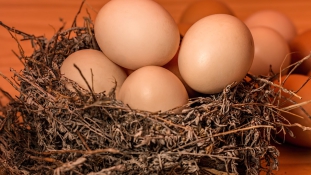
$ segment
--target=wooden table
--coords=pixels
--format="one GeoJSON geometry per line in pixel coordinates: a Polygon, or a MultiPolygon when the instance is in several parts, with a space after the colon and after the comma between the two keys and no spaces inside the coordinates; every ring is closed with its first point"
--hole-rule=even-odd
{"type": "MultiPolygon", "coordinates": [[[[67,23],[65,27],[70,27],[76,13],[82,1],[72,0],[63,1],[59,0],[48,1],[38,0],[16,1],[0,0],[0,21],[10,26],[12,26],[27,33],[37,35],[44,35],[49,39],[58,28],[62,26],[61,18],[67,23]]],[[[299,33],[311,27],[311,1],[307,0],[234,0],[223,0],[235,12],[236,16],[242,20],[255,11],[263,9],[273,9],[278,10],[286,14],[294,23],[299,33]]],[[[276,175],[286,174],[305,175],[311,174],[311,149],[301,148],[288,145],[277,146],[282,154],[279,159],[280,163],[280,168],[276,175]]],[[[13,76],[9,69],[12,68],[18,70],[22,69],[22,65],[12,52],[12,50],[18,52],[17,44],[10,35],[4,28],[0,27],[0,72],[9,77],[13,76]]],[[[193,0],[155,0],[171,13],[177,23],[183,11],[193,0]]],[[[98,10],[108,1],[106,0],[87,0],[85,5],[94,19],[98,10]]],[[[0,87],[4,89],[13,95],[19,94],[13,89],[9,83],[0,77],[0,87]]],[[[21,42],[21,43],[26,54],[30,55],[32,52],[31,46],[29,42],[21,42]]],[[[83,10],[80,16],[85,16],[87,11],[83,10]]],[[[78,20],[78,25],[82,25],[82,20],[78,20]]],[[[3,98],[2,101],[7,102],[3,98]]]]}

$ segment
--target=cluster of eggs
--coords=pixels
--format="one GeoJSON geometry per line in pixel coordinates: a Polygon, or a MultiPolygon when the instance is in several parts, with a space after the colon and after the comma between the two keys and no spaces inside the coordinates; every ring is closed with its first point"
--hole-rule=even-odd
{"type": "MultiPolygon", "coordinates": [[[[253,39],[249,30],[243,22],[234,16],[225,14],[217,14],[209,16],[195,23],[180,44],[180,34],[178,26],[172,17],[162,6],[151,0],[132,0],[128,1],[114,0],[105,4],[99,11],[94,24],[95,37],[101,51],[88,49],[76,52],[65,59],[61,67],[61,73],[68,78],[76,82],[82,87],[87,89],[86,83],[72,64],[78,65],[95,92],[109,91],[117,81],[116,98],[134,109],[146,110],[151,112],[167,110],[187,104],[189,96],[193,97],[195,93],[211,94],[221,92],[227,85],[240,81],[244,78],[252,64],[254,53],[253,39]]],[[[66,86],[73,89],[70,85],[66,86]]]]}
{"type": "MultiPolygon", "coordinates": [[[[194,97],[200,94],[212,94],[221,92],[227,85],[242,81],[248,72],[257,75],[267,75],[272,72],[277,73],[290,65],[291,61],[297,61],[308,55],[311,48],[303,37],[311,36],[311,32],[298,35],[292,22],[282,13],[271,10],[260,11],[251,15],[244,22],[237,18],[229,7],[217,0],[201,0],[193,2],[184,12],[178,24],[174,20],[164,8],[152,0],[113,0],[105,4],[99,11],[94,24],[95,37],[101,51],[89,49],[77,51],[64,60],[61,69],[61,73],[68,78],[76,82],[82,87],[87,89],[87,85],[73,65],[76,64],[81,70],[95,93],[110,91],[116,84],[116,98],[127,104],[132,108],[154,112],[159,111],[164,111],[187,104],[189,97],[194,97]],[[292,50],[303,54],[290,54],[292,50]],[[180,43],[180,35],[184,36],[180,43]]],[[[292,75],[284,85],[286,89],[297,88],[297,83],[292,80],[298,79],[305,80],[307,75],[292,75]]],[[[301,139],[305,134],[297,131],[297,139],[291,142],[305,146],[311,146],[311,141],[301,143],[301,139]]],[[[307,74],[311,67],[311,61],[302,64],[298,70],[307,74]]],[[[300,91],[302,97],[311,99],[311,95],[304,94],[300,91]]],[[[300,123],[311,125],[311,121],[300,121],[300,123]]],[[[286,118],[291,122],[296,122],[290,117],[286,118]]],[[[281,73],[286,74],[289,68],[281,73]]],[[[69,84],[68,89],[73,89],[69,84]]],[[[307,86],[311,86],[310,82],[307,86]]],[[[303,116],[307,115],[299,113],[303,116]]]]}

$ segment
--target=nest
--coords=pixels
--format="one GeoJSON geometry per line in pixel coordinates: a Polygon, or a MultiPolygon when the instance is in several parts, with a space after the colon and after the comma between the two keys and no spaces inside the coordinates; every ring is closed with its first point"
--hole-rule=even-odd
{"type": "Polygon", "coordinates": [[[24,69],[19,72],[11,69],[14,75],[11,79],[1,75],[21,94],[14,99],[3,90],[1,90],[10,100],[9,105],[1,106],[2,115],[0,119],[0,174],[27,175],[52,174],[56,175],[65,174],[109,175],[118,174],[252,174],[258,174],[263,171],[269,174],[278,168],[278,161],[279,151],[270,143],[275,142],[276,132],[285,128],[278,106],[274,105],[279,99],[271,81],[275,75],[267,77],[247,75],[248,81],[246,79],[234,86],[228,85],[221,93],[190,99],[180,112],[173,110],[152,113],[145,111],[135,110],[115,99],[114,90],[97,94],[82,89],[77,86],[75,93],[65,88],[65,84],[68,80],[60,74],[60,67],[64,59],[73,52],[84,49],[99,49],[94,36],[93,24],[89,17],[84,17],[84,26],[80,27],[74,25],[68,29],[61,28],[51,39],[30,35],[1,23],[19,43],[14,34],[20,35],[33,44],[34,51],[31,56],[25,56],[21,47],[19,58],[24,65],[24,69]]]}

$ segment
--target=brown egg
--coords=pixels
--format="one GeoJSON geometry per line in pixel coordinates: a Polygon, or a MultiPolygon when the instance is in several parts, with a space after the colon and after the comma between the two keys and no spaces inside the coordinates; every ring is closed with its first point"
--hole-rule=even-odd
{"type": "Polygon", "coordinates": [[[188,97],[187,92],[181,81],[174,74],[168,70],[162,67],[154,66],[147,66],[139,69],[135,71],[126,79],[121,88],[119,94],[117,98],[127,104],[134,109],[144,110],[152,112],[160,111],[166,111],[170,109],[184,105],[188,102],[188,97]]]}
{"type": "Polygon", "coordinates": [[[179,22],[181,23],[185,23],[192,24],[196,22],[202,18],[213,14],[224,14],[233,15],[233,13],[232,11],[227,5],[220,1],[216,0],[198,0],[200,1],[195,1],[187,7],[185,11],[183,12],[179,22]]]}
{"type": "Polygon", "coordinates": [[[163,66],[163,67],[167,69],[176,75],[181,81],[185,87],[188,93],[188,96],[191,98],[197,97],[199,94],[199,93],[193,90],[183,79],[180,74],[178,66],[178,54],[179,52],[176,53],[176,54],[170,62],[163,66]]]}
{"type": "Polygon", "coordinates": [[[205,17],[193,24],[185,35],[181,45],[178,60],[179,71],[182,77],[191,88],[198,92],[206,94],[211,94],[220,92],[228,85],[242,80],[250,69],[253,60],[254,52],[254,45],[252,36],[249,30],[245,24],[234,16],[223,14],[216,14],[205,17]]]}
{"type": "Polygon", "coordinates": [[[169,62],[173,57],[179,47],[180,39],[179,31],[177,25],[171,16],[162,6],[151,0],[113,0],[105,4],[99,11],[94,24],[95,36],[99,46],[107,57],[117,64],[128,69],[134,70],[147,65],[154,65],[161,66],[169,62]]]}
{"type": "Polygon", "coordinates": [[[180,35],[184,36],[185,34],[192,25],[193,24],[187,23],[179,23],[178,26],[178,30],[179,28],[180,35]]]}
{"type": "MultiPolygon", "coordinates": [[[[304,131],[300,128],[296,126],[294,127],[290,127],[289,129],[294,133],[295,137],[295,138],[292,137],[288,134],[285,135],[285,140],[290,143],[301,146],[307,147],[311,147],[311,131],[304,131]]],[[[301,108],[297,108],[289,111],[289,112],[293,113],[302,117],[302,118],[286,113],[281,113],[283,117],[285,117],[289,122],[293,124],[296,123],[303,125],[301,126],[311,127],[311,119],[305,114],[301,108]]],[[[296,91],[305,83],[308,78],[307,76],[303,75],[295,74],[293,74],[289,76],[284,85],[284,89],[285,88],[292,91],[296,91]]],[[[297,103],[300,103],[311,100],[311,82],[306,83],[302,89],[297,93],[296,94],[303,98],[301,100],[295,97],[290,98],[297,103]]],[[[309,114],[311,114],[311,103],[302,106],[305,111],[309,114]]],[[[294,103],[286,102],[280,107],[286,107],[291,105],[294,103]]],[[[288,98],[291,96],[285,93],[283,91],[282,94],[288,98]]],[[[280,134],[281,138],[283,138],[284,137],[283,133],[280,134]]],[[[284,80],[285,76],[283,76],[282,81],[284,80]]]]}
{"type": "Polygon", "coordinates": [[[280,12],[272,10],[262,10],[253,14],[246,19],[245,22],[248,27],[263,26],[272,28],[283,36],[287,42],[289,42],[296,36],[297,32],[295,27],[291,20],[284,14],[280,12]]]}
{"type": "MultiPolygon", "coordinates": [[[[284,38],[280,34],[271,28],[258,26],[256,27],[251,27],[250,30],[252,34],[254,41],[255,51],[254,58],[251,69],[250,68],[249,72],[255,75],[269,75],[270,65],[272,66],[272,70],[275,74],[280,72],[280,67],[285,68],[290,64],[290,52],[288,44],[284,38]]],[[[285,71],[281,74],[285,74],[289,71],[285,71]]]]}
{"type": "MultiPolygon", "coordinates": [[[[308,30],[298,35],[290,42],[290,47],[292,52],[292,63],[299,61],[310,54],[311,52],[311,29],[308,30]]],[[[294,71],[297,73],[304,74],[306,75],[311,69],[311,59],[307,59],[294,71]]]]}
{"type": "MultiPolygon", "coordinates": [[[[86,49],[84,50],[76,51],[67,57],[63,62],[61,66],[60,70],[63,75],[69,79],[73,80],[75,82],[83,88],[89,90],[86,83],[83,79],[78,71],[74,66],[75,63],[80,70],[81,70],[88,83],[92,88],[92,84],[93,85],[93,89],[95,93],[99,93],[105,91],[106,95],[115,85],[115,80],[117,83],[117,87],[116,92],[117,94],[120,88],[127,76],[124,70],[120,67],[111,61],[101,52],[96,50],[90,49],[86,49]],[[93,84],[92,82],[92,72],[93,74],[93,84]]],[[[71,90],[75,91],[72,86],[68,84],[67,87],[71,90]]]]}

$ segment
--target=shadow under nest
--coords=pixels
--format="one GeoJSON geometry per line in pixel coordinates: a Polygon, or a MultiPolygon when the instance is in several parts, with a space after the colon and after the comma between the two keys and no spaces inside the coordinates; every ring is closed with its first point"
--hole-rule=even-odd
{"type": "Polygon", "coordinates": [[[271,85],[271,77],[256,77],[248,74],[249,81],[244,80],[235,86],[228,86],[221,93],[190,99],[181,112],[168,111],[152,113],[133,109],[119,101],[115,100],[114,91],[97,94],[81,92],[78,87],[76,93],[66,89],[64,84],[69,81],[60,74],[60,67],[64,59],[73,52],[83,49],[99,49],[95,41],[92,21],[85,17],[85,26],[79,27],[74,25],[65,31],[62,27],[50,40],[44,37],[36,37],[7,26],[1,23],[19,43],[15,35],[19,35],[33,44],[34,51],[31,56],[25,56],[21,47],[19,58],[25,67],[20,73],[11,69],[15,76],[10,79],[3,75],[20,93],[19,97],[13,98],[1,90],[11,100],[9,104],[1,107],[2,115],[0,119],[0,174],[29,174],[33,175],[46,174],[78,174],[97,175],[120,174],[256,174],[263,171],[270,175],[278,166],[279,151],[270,142],[277,142],[275,138],[277,132],[284,129],[290,132],[283,124],[284,121],[277,106],[273,105],[278,101],[277,93],[271,85]]]}

